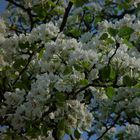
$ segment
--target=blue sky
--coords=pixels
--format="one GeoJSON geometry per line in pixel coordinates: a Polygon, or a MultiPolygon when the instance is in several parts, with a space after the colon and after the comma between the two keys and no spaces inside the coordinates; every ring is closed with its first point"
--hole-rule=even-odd
{"type": "Polygon", "coordinates": [[[3,12],[5,9],[6,5],[6,1],[4,0],[0,0],[0,12],[3,12]]]}

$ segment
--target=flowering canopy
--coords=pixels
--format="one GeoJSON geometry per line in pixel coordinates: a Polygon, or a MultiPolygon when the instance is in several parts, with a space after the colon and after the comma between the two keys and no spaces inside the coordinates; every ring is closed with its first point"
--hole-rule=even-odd
{"type": "Polygon", "coordinates": [[[0,23],[0,107],[0,137],[4,140],[13,140],[17,139],[30,140],[58,140],[68,135],[70,139],[80,139],[82,133],[87,132],[89,140],[94,135],[96,139],[113,140],[114,138],[128,140],[136,140],[140,139],[139,130],[140,132],[140,64],[140,22],[139,18],[140,10],[140,4],[139,0],[119,0],[115,1],[107,0],[99,1],[101,0],[73,0],[69,1],[57,0],[52,1],[38,0],[24,0],[20,2],[17,0],[6,0],[8,3],[8,7],[3,13],[0,23]]]}

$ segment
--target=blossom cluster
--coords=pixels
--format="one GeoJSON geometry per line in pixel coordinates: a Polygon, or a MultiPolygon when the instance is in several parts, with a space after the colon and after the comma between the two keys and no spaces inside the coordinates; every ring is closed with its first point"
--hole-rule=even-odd
{"type": "MultiPolygon", "coordinates": [[[[140,31],[138,30],[140,26],[140,21],[134,16],[130,16],[126,15],[124,18],[114,23],[105,20],[99,24],[97,36],[92,36],[92,32],[88,32],[82,35],[77,39],[68,36],[63,33],[59,33],[59,29],[58,24],[54,24],[51,22],[37,26],[29,33],[17,35],[8,34],[11,36],[10,37],[5,34],[5,29],[4,21],[0,29],[0,75],[2,79],[0,82],[0,87],[2,84],[2,90],[0,90],[3,96],[1,100],[0,117],[3,119],[1,125],[3,128],[1,136],[4,140],[7,134],[12,135],[13,133],[19,137],[25,137],[31,139],[49,139],[53,140],[56,138],[61,139],[66,134],[73,135],[78,132],[78,136],[81,132],[93,130],[91,131],[99,137],[108,130],[111,138],[116,134],[115,129],[116,125],[124,125],[126,131],[124,135],[125,139],[128,135],[130,139],[138,139],[139,137],[135,138],[135,134],[139,131],[139,126],[135,125],[139,123],[140,108],[138,106],[140,102],[140,55],[139,50],[137,47],[140,36],[140,31]],[[6,86],[3,85],[7,82],[6,86]]],[[[101,12],[101,6],[96,7],[94,2],[94,6],[101,12]]],[[[132,5],[137,3],[135,0],[132,5]]],[[[78,13],[81,9],[80,8],[76,12],[78,13]]]]}

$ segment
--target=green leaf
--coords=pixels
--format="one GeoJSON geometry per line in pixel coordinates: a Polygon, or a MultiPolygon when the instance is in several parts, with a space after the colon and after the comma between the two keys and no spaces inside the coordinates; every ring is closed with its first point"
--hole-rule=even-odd
{"type": "Polygon", "coordinates": [[[16,88],[23,89],[28,89],[24,83],[22,82],[17,82],[15,86],[16,88]]]}
{"type": "Polygon", "coordinates": [[[123,8],[121,4],[118,4],[118,9],[121,11],[123,8]]]}
{"type": "Polygon", "coordinates": [[[110,27],[108,28],[108,32],[112,37],[113,35],[113,37],[117,35],[118,31],[118,30],[110,27]]]}
{"type": "Polygon", "coordinates": [[[57,132],[57,138],[61,140],[65,134],[65,131],[60,129],[58,129],[57,132]]]}
{"type": "Polygon", "coordinates": [[[91,14],[86,14],[84,17],[85,22],[87,23],[91,23],[93,18],[91,14]]]}
{"type": "Polygon", "coordinates": [[[136,97],[140,97],[140,92],[135,92],[136,97]]]}
{"type": "Polygon", "coordinates": [[[76,38],[79,37],[81,34],[81,30],[80,30],[77,28],[72,28],[69,33],[72,35],[74,35],[72,36],[76,38]]]}
{"type": "Polygon", "coordinates": [[[128,47],[129,48],[133,48],[135,46],[133,44],[126,39],[123,40],[123,41],[128,47]]]}
{"type": "Polygon", "coordinates": [[[67,66],[64,71],[64,75],[70,74],[72,71],[72,67],[71,66],[67,66]]]}
{"type": "Polygon", "coordinates": [[[100,74],[102,78],[102,80],[114,80],[116,76],[116,70],[110,65],[108,66],[103,67],[100,71],[100,74]]]}
{"type": "Polygon", "coordinates": [[[63,119],[59,121],[57,127],[57,137],[60,139],[64,136],[66,127],[66,121],[67,120],[63,119]]]}
{"type": "Polygon", "coordinates": [[[100,71],[100,73],[102,80],[104,80],[109,79],[110,75],[110,67],[108,66],[103,67],[100,71]]]}
{"type": "Polygon", "coordinates": [[[17,59],[13,65],[13,67],[17,70],[21,69],[20,68],[20,66],[24,66],[25,65],[27,60],[25,60],[21,58],[19,59],[17,59]]]}
{"type": "Polygon", "coordinates": [[[115,89],[112,87],[108,87],[106,90],[106,94],[110,100],[111,98],[112,100],[112,98],[115,94],[115,89]]]}
{"type": "Polygon", "coordinates": [[[134,28],[133,30],[131,27],[123,26],[125,27],[121,27],[118,32],[118,34],[120,37],[127,38],[134,32],[134,28]]]}
{"type": "Polygon", "coordinates": [[[87,61],[81,61],[81,64],[84,69],[89,70],[90,66],[90,63],[87,61]]]}
{"type": "Polygon", "coordinates": [[[41,59],[44,53],[44,50],[46,49],[41,49],[41,51],[39,53],[38,58],[41,59]]]}
{"type": "Polygon", "coordinates": [[[135,86],[136,88],[140,88],[140,83],[138,82],[135,86]]]}
{"type": "Polygon", "coordinates": [[[97,24],[103,20],[101,16],[99,15],[95,17],[94,20],[94,25],[97,26],[97,24]]]}
{"type": "Polygon", "coordinates": [[[113,39],[109,38],[106,39],[107,44],[113,44],[115,41],[113,39]]]}
{"type": "Polygon", "coordinates": [[[140,2],[139,4],[138,2],[136,11],[138,12],[140,9],[140,2]]]}
{"type": "Polygon", "coordinates": [[[35,138],[39,135],[40,135],[41,132],[39,128],[38,130],[37,124],[36,124],[33,122],[26,122],[27,135],[32,136],[30,137],[35,138]]]}
{"type": "Polygon", "coordinates": [[[31,84],[31,80],[29,80],[29,76],[28,73],[24,72],[21,77],[21,81],[18,81],[15,85],[16,88],[22,89],[26,89],[28,91],[30,88],[31,84]]]}
{"type": "Polygon", "coordinates": [[[66,121],[67,120],[63,119],[59,121],[57,127],[59,128],[57,129],[65,130],[66,126],[66,121]]]}
{"type": "Polygon", "coordinates": [[[24,49],[29,48],[29,42],[24,42],[26,43],[19,43],[19,47],[20,49],[24,49]]]}
{"type": "Polygon", "coordinates": [[[66,126],[65,130],[65,134],[66,133],[69,135],[71,135],[73,132],[71,127],[66,126]]]}
{"type": "Polygon", "coordinates": [[[130,87],[136,85],[137,83],[137,81],[136,80],[132,78],[127,75],[123,77],[123,84],[130,87]]]}
{"type": "Polygon", "coordinates": [[[119,13],[118,9],[114,9],[114,14],[117,15],[118,15],[118,11],[119,13]]]}
{"type": "Polygon", "coordinates": [[[110,67],[110,76],[109,76],[111,80],[114,80],[116,76],[116,71],[111,65],[110,67]]]}
{"type": "Polygon", "coordinates": [[[129,86],[131,86],[131,78],[128,76],[124,76],[123,79],[123,84],[129,86]]]}
{"type": "Polygon", "coordinates": [[[74,64],[74,68],[78,71],[81,71],[82,73],[83,70],[82,66],[79,64],[74,64]]]}
{"type": "Polygon", "coordinates": [[[59,101],[64,102],[66,98],[64,94],[62,93],[56,93],[56,99],[59,101]]]}
{"type": "MultiPolygon", "coordinates": [[[[42,6],[38,5],[34,6],[32,9],[37,15],[39,20],[43,19],[45,17],[46,13],[46,9],[44,7],[42,10],[42,6]]],[[[48,8],[49,8],[49,7],[48,6],[48,8]]]]}
{"type": "Polygon", "coordinates": [[[85,104],[89,104],[90,101],[92,97],[92,94],[90,92],[86,94],[85,99],[85,104]]]}
{"type": "Polygon", "coordinates": [[[78,7],[83,5],[89,1],[87,0],[71,0],[71,3],[72,1],[74,5],[78,7]]]}
{"type": "Polygon", "coordinates": [[[74,132],[74,134],[75,138],[79,139],[81,135],[81,133],[76,129],[74,132]]]}
{"type": "Polygon", "coordinates": [[[106,40],[108,38],[108,34],[107,33],[103,33],[100,38],[100,40],[106,40]]]}
{"type": "Polygon", "coordinates": [[[45,122],[43,122],[41,128],[41,133],[45,136],[47,137],[49,135],[46,133],[48,130],[47,123],[45,122]]]}
{"type": "Polygon", "coordinates": [[[11,67],[6,65],[7,66],[0,66],[0,72],[3,71],[7,71],[11,69],[11,67]]]}
{"type": "Polygon", "coordinates": [[[131,7],[129,5],[129,0],[127,0],[128,2],[124,2],[123,5],[123,6],[125,9],[129,9],[131,7]]]}
{"type": "Polygon", "coordinates": [[[66,98],[64,94],[62,93],[56,93],[56,98],[55,96],[56,100],[56,104],[60,107],[63,107],[65,104],[66,98]]]}
{"type": "Polygon", "coordinates": [[[86,86],[87,84],[88,86],[88,80],[87,79],[84,79],[80,80],[80,85],[86,86]]]}
{"type": "Polygon", "coordinates": [[[13,139],[12,135],[8,135],[10,134],[6,135],[4,140],[13,140],[13,139]]]}
{"type": "Polygon", "coordinates": [[[120,133],[116,134],[116,138],[119,140],[124,140],[124,132],[118,132],[120,133]]]}

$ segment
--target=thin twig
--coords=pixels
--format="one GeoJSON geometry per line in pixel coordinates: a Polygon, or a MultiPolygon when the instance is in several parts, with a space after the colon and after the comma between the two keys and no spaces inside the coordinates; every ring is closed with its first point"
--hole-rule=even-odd
{"type": "MultiPolygon", "coordinates": [[[[51,13],[54,9],[56,5],[57,6],[59,2],[59,0],[57,0],[55,4],[55,6],[51,7],[51,9],[47,12],[51,13]]],[[[43,23],[46,23],[48,17],[48,13],[47,13],[43,21],[43,23]]]]}
{"type": "Polygon", "coordinates": [[[120,45],[117,41],[115,51],[114,52],[111,57],[110,57],[107,65],[109,66],[110,63],[113,58],[117,52],[117,51],[120,46],[120,45]]]}
{"type": "Polygon", "coordinates": [[[120,20],[121,19],[127,14],[131,14],[135,13],[136,9],[133,9],[129,10],[125,10],[119,15],[112,15],[108,13],[106,13],[106,18],[108,19],[112,19],[110,18],[115,19],[116,19],[120,20]]]}
{"type": "Polygon", "coordinates": [[[39,52],[43,47],[44,49],[44,45],[43,45],[40,47],[35,51],[31,53],[29,58],[28,59],[26,64],[22,70],[20,71],[18,76],[15,80],[12,85],[14,86],[20,78],[23,73],[25,72],[29,65],[33,57],[36,53],[37,52],[39,52]]]}
{"type": "Polygon", "coordinates": [[[29,30],[32,30],[34,26],[34,24],[33,17],[36,16],[32,13],[32,9],[29,7],[30,8],[26,8],[22,5],[12,0],[5,0],[8,2],[21,9],[28,14],[28,16],[30,20],[30,27],[31,29],[29,30]]]}
{"type": "Polygon", "coordinates": [[[111,127],[106,128],[106,130],[102,133],[103,134],[96,139],[97,140],[98,140],[102,139],[107,132],[113,127],[114,127],[116,123],[119,119],[120,117],[120,112],[119,114],[114,121],[115,122],[111,125],[109,126],[111,127]]]}

